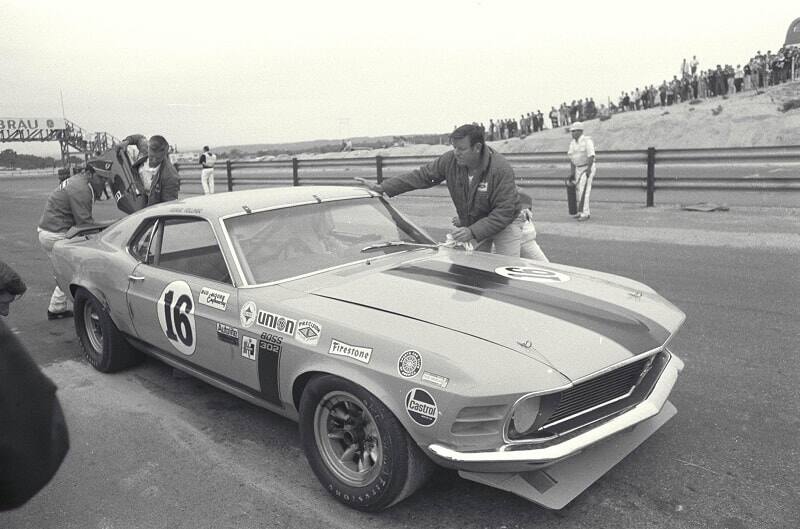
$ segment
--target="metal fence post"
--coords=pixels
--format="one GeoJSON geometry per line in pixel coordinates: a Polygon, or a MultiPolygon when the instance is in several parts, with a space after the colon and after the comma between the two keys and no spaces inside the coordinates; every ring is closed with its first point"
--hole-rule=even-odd
{"type": "Polygon", "coordinates": [[[652,147],[647,148],[647,175],[646,188],[647,190],[646,207],[654,207],[655,175],[655,163],[656,149],[652,147]]]}
{"type": "Polygon", "coordinates": [[[292,157],[293,182],[293,186],[298,186],[300,185],[299,180],[299,162],[298,160],[295,156],[293,159],[292,157]]]}
{"type": "Polygon", "coordinates": [[[227,160],[226,162],[227,180],[227,187],[228,191],[233,191],[232,163],[231,160],[227,160]]]}
{"type": "Polygon", "coordinates": [[[378,155],[376,157],[376,166],[377,184],[381,184],[383,180],[383,173],[382,171],[383,167],[382,160],[383,160],[382,156],[378,155]]]}

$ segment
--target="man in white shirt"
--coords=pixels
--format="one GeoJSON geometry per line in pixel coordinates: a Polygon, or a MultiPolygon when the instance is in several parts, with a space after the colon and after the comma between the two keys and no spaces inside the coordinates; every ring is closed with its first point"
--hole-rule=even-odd
{"type": "Polygon", "coordinates": [[[584,135],[584,125],[580,122],[576,122],[571,125],[570,130],[573,139],[569,145],[568,154],[571,169],[570,176],[571,181],[575,183],[578,202],[578,213],[574,216],[579,221],[587,221],[590,217],[590,209],[589,204],[592,182],[596,172],[594,143],[590,137],[584,135]]]}
{"type": "Polygon", "coordinates": [[[199,162],[201,165],[201,182],[204,194],[214,194],[214,167],[216,163],[216,155],[211,152],[208,146],[203,146],[203,152],[200,157],[199,162]]]}

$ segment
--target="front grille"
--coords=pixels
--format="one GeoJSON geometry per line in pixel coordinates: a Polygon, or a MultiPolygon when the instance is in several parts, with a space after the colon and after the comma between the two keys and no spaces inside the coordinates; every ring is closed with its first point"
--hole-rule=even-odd
{"type": "Polygon", "coordinates": [[[514,441],[526,440],[546,444],[558,438],[581,429],[598,421],[606,419],[624,411],[637,404],[646,398],[659,378],[670,357],[668,351],[661,351],[653,355],[643,358],[614,370],[578,384],[564,391],[541,396],[540,411],[533,425],[526,432],[516,432],[513,428],[513,420],[507,436],[514,441]]]}
{"type": "Polygon", "coordinates": [[[540,429],[544,429],[564,419],[587,411],[625,396],[631,392],[646,364],[651,361],[652,357],[648,357],[582,383],[562,392],[557,408],[540,429]]]}

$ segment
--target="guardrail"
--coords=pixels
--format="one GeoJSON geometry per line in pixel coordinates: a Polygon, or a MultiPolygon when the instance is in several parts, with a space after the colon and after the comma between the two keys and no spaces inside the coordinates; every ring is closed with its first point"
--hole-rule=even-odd
{"type": "MultiPolygon", "coordinates": [[[[797,173],[791,176],[763,176],[733,175],[723,170],[719,175],[696,177],[689,176],[657,178],[656,171],[657,166],[696,167],[713,165],[733,167],[751,164],[800,164],[800,146],[785,146],[709,149],[659,149],[612,151],[597,151],[597,159],[604,169],[610,166],[642,167],[641,175],[621,175],[606,171],[592,184],[595,188],[618,189],[640,189],[646,194],[646,206],[654,206],[654,195],[657,190],[778,191],[800,192],[800,165],[797,173]]],[[[227,161],[217,166],[217,174],[225,172],[228,190],[232,191],[236,186],[253,185],[353,185],[352,172],[360,172],[366,176],[373,170],[378,183],[384,179],[384,172],[402,173],[402,169],[413,169],[435,160],[437,156],[379,156],[367,158],[322,158],[312,159],[296,158],[266,161],[227,161]]],[[[541,153],[504,153],[503,155],[517,172],[517,182],[520,187],[541,188],[562,187],[569,165],[564,152],[545,152],[541,153]],[[531,176],[524,173],[537,168],[545,170],[531,176]]],[[[199,182],[200,167],[196,164],[176,163],[182,181],[199,182]]]]}

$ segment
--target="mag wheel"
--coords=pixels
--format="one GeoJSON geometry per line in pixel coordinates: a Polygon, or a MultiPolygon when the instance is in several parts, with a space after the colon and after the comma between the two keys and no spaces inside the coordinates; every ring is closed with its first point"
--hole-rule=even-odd
{"type": "Polygon", "coordinates": [[[313,379],[305,389],[300,402],[300,425],[303,447],[310,464],[321,483],[338,501],[359,510],[374,511],[386,508],[404,499],[425,482],[433,470],[433,464],[410,438],[394,415],[375,396],[356,384],[334,376],[327,375],[313,379]]]}
{"type": "Polygon", "coordinates": [[[75,323],[76,331],[86,358],[93,367],[102,372],[113,372],[133,365],[141,361],[141,353],[132,348],[124,338],[111,319],[107,311],[97,299],[85,289],[79,289],[75,295],[75,323]]]}

